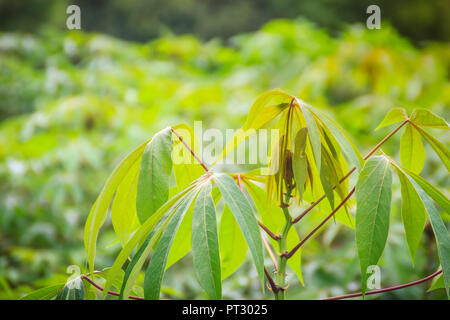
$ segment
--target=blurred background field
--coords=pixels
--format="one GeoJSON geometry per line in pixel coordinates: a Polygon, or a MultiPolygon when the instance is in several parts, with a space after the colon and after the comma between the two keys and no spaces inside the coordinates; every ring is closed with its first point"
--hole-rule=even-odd
{"type": "MultiPolygon", "coordinates": [[[[0,299],[15,299],[39,287],[65,282],[65,268],[72,264],[84,266],[83,227],[89,210],[109,173],[127,152],[164,127],[182,122],[192,125],[194,120],[203,120],[203,128],[240,128],[253,100],[264,91],[280,88],[331,114],[349,133],[364,154],[390,130],[373,131],[390,108],[403,107],[410,111],[416,107],[428,108],[446,119],[450,113],[450,3],[446,1],[341,1],[339,6],[332,1],[196,1],[32,1],[24,2],[0,0],[0,299]],[[66,6],[75,2],[81,6],[82,31],[65,30],[66,6]],[[366,9],[368,4],[380,4],[382,24],[380,31],[365,28],[366,9]]],[[[359,271],[353,230],[331,222],[322,234],[306,246],[303,255],[304,288],[292,275],[290,299],[317,298],[359,290],[359,271]]],[[[394,192],[391,232],[382,263],[382,285],[386,286],[412,281],[435,271],[438,266],[433,236],[428,225],[413,268],[410,260],[400,219],[400,192],[398,187],[394,192]]],[[[165,278],[165,298],[205,298],[196,282],[189,254],[169,270],[165,278]]],[[[224,298],[270,298],[261,294],[251,264],[244,264],[234,275],[224,281],[224,298]]],[[[427,163],[421,174],[449,195],[448,173],[427,145],[427,163]]],[[[119,248],[114,235],[111,225],[107,224],[100,239],[98,269],[110,266],[119,248]]],[[[446,296],[442,289],[426,294],[427,284],[382,295],[383,299],[437,299],[446,296]]],[[[398,160],[398,135],[382,149],[398,160]]],[[[436,131],[437,138],[448,145],[450,135],[436,131]]],[[[312,227],[306,222],[305,231],[312,227]]]]}

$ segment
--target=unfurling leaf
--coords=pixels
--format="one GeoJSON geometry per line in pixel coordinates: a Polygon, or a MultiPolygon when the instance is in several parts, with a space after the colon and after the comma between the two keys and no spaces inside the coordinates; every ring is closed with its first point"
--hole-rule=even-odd
{"type": "Polygon", "coordinates": [[[293,168],[295,180],[299,196],[299,200],[302,200],[304,187],[306,181],[307,175],[307,161],[305,153],[307,134],[307,128],[303,128],[296,133],[295,142],[295,147],[293,161],[293,168]]]}
{"type": "Polygon", "coordinates": [[[136,203],[137,214],[141,223],[145,222],[150,216],[156,212],[158,208],[168,200],[169,196],[169,180],[172,169],[172,150],[173,148],[171,127],[169,127],[156,134],[146,147],[142,156],[140,172],[139,176],[136,203]]]}
{"type": "Polygon", "coordinates": [[[367,286],[366,282],[367,278],[367,268],[371,265],[376,265],[384,250],[388,234],[392,192],[392,172],[390,163],[388,159],[382,156],[376,156],[369,159],[360,173],[356,186],[356,199],[357,203],[356,218],[356,241],[361,271],[361,288],[364,296],[367,286]]]}
{"type": "Polygon", "coordinates": [[[221,299],[221,273],[218,238],[217,229],[216,214],[214,202],[211,196],[211,183],[209,180],[204,188],[200,190],[194,206],[194,212],[192,222],[192,251],[194,268],[201,285],[211,299],[221,299]]]}
{"type": "Polygon", "coordinates": [[[411,125],[409,123],[401,137],[400,146],[400,157],[402,166],[412,171],[418,175],[421,171],[425,162],[425,152],[420,133],[411,125]]]}
{"type": "Polygon", "coordinates": [[[321,167],[321,143],[320,134],[317,123],[312,114],[306,105],[301,104],[301,108],[307,127],[308,131],[308,135],[312,148],[314,156],[315,162],[319,172],[321,167]]]}

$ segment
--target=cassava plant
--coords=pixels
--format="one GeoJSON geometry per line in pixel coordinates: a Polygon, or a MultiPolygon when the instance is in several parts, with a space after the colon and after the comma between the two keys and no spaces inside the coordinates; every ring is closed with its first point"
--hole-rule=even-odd
{"type": "Polygon", "coordinates": [[[124,158],[111,174],[94,204],[86,222],[84,238],[88,264],[87,273],[71,280],[64,286],[42,289],[47,298],[83,298],[90,287],[123,299],[159,299],[165,270],[191,251],[194,269],[200,285],[211,299],[222,299],[221,280],[231,275],[243,262],[249,250],[262,290],[267,284],[276,299],[285,299],[287,265],[303,283],[301,267],[301,250],[332,218],[354,229],[361,272],[361,292],[333,298],[355,297],[399,289],[434,279],[433,287],[444,287],[449,295],[450,273],[450,237],[439,211],[450,212],[450,202],[444,194],[419,175],[425,163],[424,139],[436,153],[448,171],[450,167],[450,151],[428,132],[427,128],[450,130],[447,122],[427,109],[416,109],[409,117],[404,109],[395,108],[388,113],[378,128],[396,124],[395,128],[363,157],[347,134],[335,122],[318,110],[282,91],[274,90],[261,95],[252,106],[245,124],[228,144],[216,162],[228,155],[260,128],[279,129],[279,138],[271,143],[268,168],[261,168],[244,173],[215,172],[215,163],[208,166],[201,160],[198,150],[199,144],[192,129],[184,124],[166,128],[139,146],[124,158]],[[412,263],[427,221],[431,224],[436,241],[440,268],[428,277],[406,284],[367,292],[367,268],[379,262],[388,237],[391,203],[393,172],[397,174],[401,189],[401,215],[412,263]],[[121,249],[110,269],[95,271],[96,248],[99,232],[107,217],[109,209],[121,249]],[[381,151],[381,146],[402,129],[399,164],[381,151]],[[320,221],[309,233],[299,234],[295,227],[307,215],[317,215],[320,221]],[[145,264],[146,268],[142,293],[136,283],[145,264]],[[264,266],[265,252],[271,259],[273,266],[264,266]],[[106,279],[101,287],[95,277],[106,279]],[[351,199],[354,194],[356,198],[356,213],[351,199]],[[221,213],[215,211],[223,203],[221,213]]]}

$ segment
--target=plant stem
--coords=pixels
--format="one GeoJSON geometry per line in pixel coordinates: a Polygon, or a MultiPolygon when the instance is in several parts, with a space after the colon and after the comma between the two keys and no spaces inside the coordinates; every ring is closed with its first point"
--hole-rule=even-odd
{"type": "MultiPolygon", "coordinates": [[[[424,278],[417,280],[404,284],[391,287],[365,292],[365,295],[369,295],[374,294],[387,292],[397,290],[408,287],[423,283],[424,282],[428,281],[442,273],[442,270],[439,270],[434,273],[424,278]]],[[[359,293],[346,294],[346,295],[331,297],[323,299],[324,300],[336,300],[350,298],[362,296],[362,292],[357,292],[359,293]]]]}
{"type": "Polygon", "coordinates": [[[349,194],[346,197],[326,218],[315,228],[303,239],[290,251],[284,254],[288,260],[306,241],[324,225],[330,218],[334,216],[334,215],[345,203],[352,196],[355,191],[355,187],[353,187],[349,194]]]}
{"type": "MultiPolygon", "coordinates": [[[[85,280],[91,284],[96,288],[101,291],[104,291],[104,288],[101,286],[97,284],[87,276],[85,275],[81,275],[80,278],[84,280],[85,280]]],[[[133,296],[129,296],[129,299],[138,300],[144,300],[144,298],[142,297],[133,296]]],[[[108,294],[115,296],[120,296],[120,294],[116,292],[112,291],[108,291],[108,294]]]]}
{"type": "Polygon", "coordinates": [[[284,202],[281,204],[283,212],[285,216],[285,224],[279,240],[278,239],[280,253],[279,258],[278,266],[276,276],[276,282],[280,290],[276,292],[274,292],[276,300],[284,300],[285,298],[286,276],[286,269],[287,259],[285,255],[287,251],[287,236],[290,229],[292,225],[291,218],[288,209],[289,206],[288,203],[290,200],[292,190],[293,189],[289,188],[286,193],[284,202]]]}
{"type": "Polygon", "coordinates": [[[178,138],[183,144],[190,152],[192,155],[196,160],[203,168],[207,173],[209,170],[208,168],[195,153],[190,147],[178,133],[172,127],[171,130],[178,138]]]}

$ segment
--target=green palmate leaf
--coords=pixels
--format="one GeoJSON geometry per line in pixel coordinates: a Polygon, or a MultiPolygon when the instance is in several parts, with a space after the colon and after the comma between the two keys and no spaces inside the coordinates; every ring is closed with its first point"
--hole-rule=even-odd
{"type": "Polygon", "coordinates": [[[225,205],[222,215],[219,228],[219,245],[221,261],[221,277],[224,279],[233,274],[244,261],[247,253],[248,247],[244,237],[231,211],[227,205],[225,205]]]}
{"type": "Polygon", "coordinates": [[[198,189],[194,188],[195,192],[190,193],[187,197],[176,210],[173,216],[162,234],[160,239],[151,259],[145,274],[144,287],[144,296],[146,299],[153,300],[159,299],[161,285],[165,270],[167,260],[172,243],[178,228],[185,214],[189,208],[197,193],[198,189]]]}
{"type": "Polygon", "coordinates": [[[262,287],[264,290],[264,270],[263,247],[258,224],[255,216],[254,216],[252,207],[248,200],[232,178],[226,174],[214,174],[214,180],[221,192],[222,196],[232,212],[248,244],[259,278],[262,287]]]}
{"type": "Polygon", "coordinates": [[[58,294],[64,286],[64,284],[57,284],[59,285],[55,285],[43,288],[32,292],[20,298],[20,300],[49,300],[53,298],[58,295],[58,294]]]}
{"type": "Polygon", "coordinates": [[[408,177],[416,189],[425,207],[430,219],[431,224],[436,240],[440,262],[442,268],[447,295],[450,298],[450,237],[445,225],[430,197],[429,197],[415,181],[413,178],[408,177]]]}
{"type": "Polygon", "coordinates": [[[385,127],[389,125],[403,121],[408,119],[408,117],[405,109],[401,108],[392,108],[388,113],[380,124],[375,130],[385,127]]]}
{"type": "Polygon", "coordinates": [[[115,194],[111,210],[112,223],[115,231],[123,245],[127,242],[129,237],[136,229],[140,225],[136,210],[136,203],[137,185],[140,166],[140,162],[136,162],[131,168],[123,180],[119,185],[115,194]]]}
{"type": "MultiPolygon", "coordinates": [[[[174,213],[174,211],[181,202],[183,200],[187,197],[194,188],[196,184],[193,184],[170,199],[153,215],[143,224],[139,227],[122,249],[119,253],[108,273],[103,293],[103,297],[105,297],[107,292],[109,291],[114,282],[120,275],[122,267],[137,245],[145,240],[151,231],[156,225],[165,215],[171,217],[174,213]]],[[[158,235],[162,232],[163,228],[157,228],[158,235]]]]}
{"type": "Polygon", "coordinates": [[[137,214],[141,223],[145,222],[150,216],[156,212],[158,208],[168,200],[169,196],[169,180],[172,169],[172,158],[171,158],[173,146],[171,128],[169,127],[156,134],[146,147],[142,156],[140,172],[139,176],[136,203],[137,214]]]}
{"type": "Polygon", "coordinates": [[[326,116],[319,112],[314,112],[314,115],[318,117],[328,129],[332,134],[342,148],[342,151],[346,158],[348,162],[359,170],[361,169],[361,166],[364,162],[358,150],[347,134],[333,121],[326,116]]]}
{"type": "Polygon", "coordinates": [[[356,241],[361,270],[362,291],[363,295],[366,289],[367,269],[370,265],[376,265],[383,252],[387,239],[389,228],[389,219],[391,203],[392,189],[392,173],[389,160],[382,156],[376,156],[368,160],[360,173],[356,186],[356,199],[357,203],[356,218],[356,241]]]}
{"type": "Polygon", "coordinates": [[[194,268],[196,272],[199,282],[210,298],[216,300],[221,299],[221,273],[217,227],[215,207],[214,202],[211,196],[211,184],[209,180],[205,187],[200,190],[194,206],[194,213],[192,221],[192,251],[194,268]]]}
{"type": "Polygon", "coordinates": [[[312,115],[309,109],[304,104],[299,102],[308,130],[308,135],[312,148],[313,153],[317,168],[320,173],[321,163],[321,144],[320,133],[316,121],[312,115]]]}
{"type": "Polygon", "coordinates": [[[445,212],[450,213],[450,203],[449,199],[436,188],[427,181],[426,180],[405,168],[402,168],[422,189],[437,203],[443,208],[445,212]]]}
{"type": "Polygon", "coordinates": [[[409,123],[401,137],[400,144],[400,155],[401,163],[403,167],[407,168],[415,173],[420,173],[423,168],[425,161],[425,152],[420,133],[411,125],[409,123]]]}
{"type": "Polygon", "coordinates": [[[442,143],[432,136],[427,132],[419,127],[415,126],[415,127],[420,133],[425,140],[429,143],[436,153],[440,158],[446,167],[449,172],[450,170],[450,150],[444,145],[442,143]]]}
{"type": "Polygon", "coordinates": [[[87,253],[89,267],[91,274],[94,269],[94,263],[96,251],[96,243],[100,227],[102,226],[106,218],[108,209],[111,201],[117,188],[127,174],[129,170],[135,163],[139,161],[146,146],[150,140],[148,140],[142,144],[125,157],[114,170],[106,182],[101,192],[91,210],[87,219],[84,232],[84,242],[87,253]]]}
{"type": "Polygon", "coordinates": [[[420,239],[426,223],[426,210],[416,190],[405,174],[401,169],[397,168],[397,172],[401,185],[402,204],[401,213],[403,223],[405,230],[408,247],[414,265],[416,251],[419,245],[420,239]]]}
{"type": "Polygon", "coordinates": [[[449,130],[450,128],[446,121],[429,110],[427,109],[420,108],[414,110],[411,116],[411,121],[415,123],[416,125],[434,128],[441,129],[449,130]]]}
{"type": "Polygon", "coordinates": [[[305,152],[306,144],[307,132],[307,128],[303,128],[296,133],[295,142],[295,147],[293,159],[293,169],[295,181],[297,188],[300,202],[303,197],[303,191],[307,176],[307,161],[305,152]]]}
{"type": "Polygon", "coordinates": [[[67,282],[62,289],[58,294],[56,298],[56,300],[84,300],[85,292],[85,288],[84,283],[80,276],[76,278],[67,282]]]}

